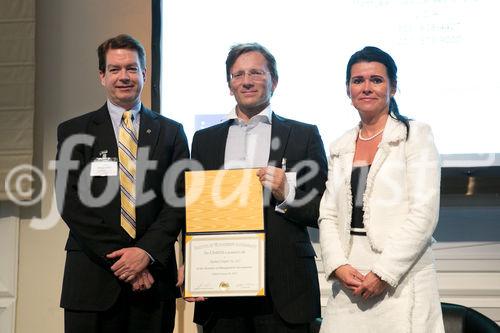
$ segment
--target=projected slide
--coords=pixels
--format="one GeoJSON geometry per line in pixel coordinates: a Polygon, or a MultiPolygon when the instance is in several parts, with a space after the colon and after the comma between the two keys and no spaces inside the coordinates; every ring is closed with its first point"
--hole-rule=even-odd
{"type": "Polygon", "coordinates": [[[367,45],[377,46],[389,52],[395,59],[399,70],[397,100],[401,114],[431,124],[440,154],[464,155],[483,153],[484,162],[500,165],[491,154],[500,153],[499,127],[500,123],[500,87],[499,44],[495,35],[500,29],[497,0],[360,0],[340,1],[318,0],[309,1],[257,0],[250,2],[235,0],[186,0],[180,1],[166,0],[163,8],[162,113],[183,123],[190,140],[196,129],[221,120],[220,115],[228,113],[235,103],[229,92],[225,76],[225,59],[230,46],[236,43],[255,41],[264,45],[276,56],[280,79],[272,101],[273,110],[280,115],[318,125],[326,146],[333,140],[355,125],[359,119],[346,94],[345,81],[345,66],[351,54],[367,45]]]}

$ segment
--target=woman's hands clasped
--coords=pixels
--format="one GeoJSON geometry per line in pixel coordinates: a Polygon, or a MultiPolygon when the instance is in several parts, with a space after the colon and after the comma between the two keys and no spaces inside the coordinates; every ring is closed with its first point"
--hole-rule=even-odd
{"type": "Polygon", "coordinates": [[[353,295],[364,297],[363,298],[366,300],[371,297],[377,296],[383,293],[387,288],[388,284],[379,277],[373,272],[369,272],[365,277],[361,285],[354,289],[353,295]]]}
{"type": "Polygon", "coordinates": [[[337,268],[332,274],[344,285],[344,287],[354,291],[357,287],[361,286],[364,276],[357,270],[349,264],[345,264],[337,268]]]}
{"type": "Polygon", "coordinates": [[[360,296],[366,300],[369,298],[377,296],[383,293],[387,288],[388,284],[375,274],[372,271],[365,275],[361,274],[357,269],[348,264],[344,264],[336,269],[333,274],[342,284],[346,288],[353,291],[353,295],[360,296]]]}

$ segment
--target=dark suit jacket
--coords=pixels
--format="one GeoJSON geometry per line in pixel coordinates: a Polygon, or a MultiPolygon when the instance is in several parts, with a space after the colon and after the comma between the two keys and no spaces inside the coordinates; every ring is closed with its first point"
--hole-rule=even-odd
{"type": "MultiPolygon", "coordinates": [[[[65,249],[67,253],[61,299],[61,306],[66,309],[88,311],[103,311],[113,306],[123,288],[131,288],[130,284],[121,282],[114,276],[110,268],[113,263],[104,256],[109,253],[120,248],[136,246],[146,250],[156,261],[148,267],[155,280],[151,289],[144,292],[153,297],[163,299],[171,299],[179,295],[175,285],[177,276],[174,245],[183,223],[183,211],[169,206],[165,201],[162,192],[162,183],[165,173],[171,164],[178,160],[189,158],[187,140],[181,125],[142,106],[141,112],[138,147],[149,147],[149,161],[157,161],[157,166],[153,169],[145,167],[145,160],[137,159],[137,174],[145,170],[144,187],[142,193],[153,193],[156,198],[136,208],[136,239],[132,239],[120,226],[120,201],[118,177],[90,177],[90,169],[85,167],[103,151],[108,150],[107,156],[118,158],[117,143],[106,103],[101,109],[64,122],[58,126],[58,161],[56,183],[56,193],[61,216],[70,229],[65,249]],[[76,134],[86,134],[96,138],[91,145],[80,144],[75,146],[71,154],[71,159],[80,162],[77,170],[70,170],[67,178],[61,158],[61,149],[66,139],[76,134]],[[79,192],[100,196],[108,184],[118,188],[111,197],[111,201],[98,207],[90,208],[82,202],[79,192]],[[88,182],[79,184],[80,177],[88,182]]],[[[181,195],[183,185],[181,180],[177,180],[176,189],[181,195]]],[[[142,199],[138,188],[137,200],[142,199]]]]}
{"type": "MultiPolygon", "coordinates": [[[[273,112],[272,121],[271,140],[279,139],[280,144],[278,149],[270,151],[269,163],[280,167],[282,158],[287,158],[287,172],[298,163],[305,160],[313,160],[319,167],[319,172],[313,178],[296,188],[296,199],[300,199],[312,191],[317,191],[315,198],[304,207],[291,207],[283,214],[275,211],[276,202],[272,199],[269,208],[264,208],[266,236],[266,288],[282,318],[289,323],[306,323],[320,316],[320,297],[315,259],[315,252],[310,242],[307,226],[317,227],[319,204],[327,176],[327,163],[322,141],[316,126],[302,123],[277,116],[273,112]]],[[[226,122],[195,132],[192,145],[192,159],[198,160],[206,170],[219,169],[223,166],[227,136],[231,121],[226,122]]],[[[203,326],[214,312],[224,312],[223,305],[215,297],[203,302],[196,303],[194,321],[203,326]]],[[[302,169],[297,175],[297,181],[309,170],[302,169]]]]}

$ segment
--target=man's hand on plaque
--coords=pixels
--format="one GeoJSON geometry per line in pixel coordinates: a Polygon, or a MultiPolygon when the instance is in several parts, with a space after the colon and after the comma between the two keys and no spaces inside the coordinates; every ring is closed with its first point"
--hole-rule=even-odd
{"type": "Polygon", "coordinates": [[[262,168],[257,171],[257,175],[262,185],[266,188],[270,189],[274,197],[280,202],[284,201],[288,192],[288,184],[285,172],[282,168],[278,168],[271,166],[267,166],[269,167],[262,168]]]}

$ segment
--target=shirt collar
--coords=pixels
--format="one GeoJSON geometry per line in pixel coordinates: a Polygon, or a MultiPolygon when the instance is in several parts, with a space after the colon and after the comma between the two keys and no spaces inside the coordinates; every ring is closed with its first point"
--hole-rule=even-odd
{"type": "MultiPolygon", "coordinates": [[[[122,118],[124,111],[128,111],[123,108],[114,104],[108,99],[107,102],[107,106],[110,113],[111,114],[115,114],[120,116],[120,120],[122,118]]],[[[130,110],[132,113],[133,119],[137,119],[137,115],[138,115],[141,109],[141,102],[138,102],[137,104],[133,106],[130,110]]]]}
{"type": "MultiPolygon", "coordinates": [[[[262,122],[270,124],[272,124],[272,110],[271,105],[268,105],[267,107],[258,114],[252,117],[249,121],[249,123],[252,122],[262,122]]],[[[227,115],[227,119],[232,120],[233,120],[237,123],[242,123],[242,120],[238,118],[236,110],[236,105],[235,107],[231,109],[230,113],[227,115]]]]}

